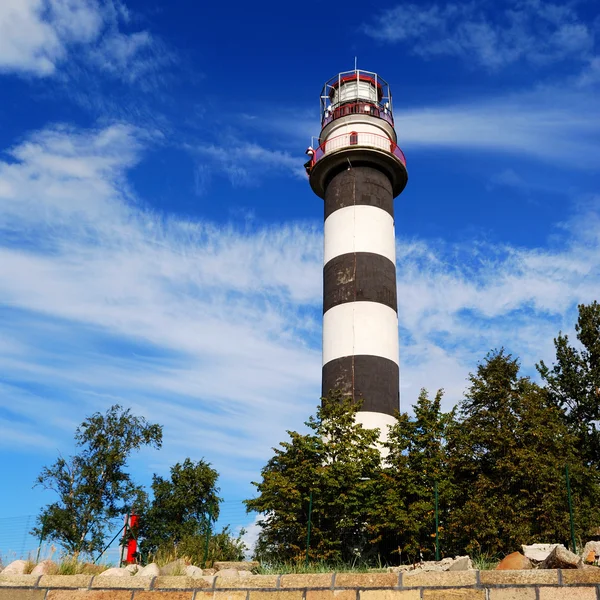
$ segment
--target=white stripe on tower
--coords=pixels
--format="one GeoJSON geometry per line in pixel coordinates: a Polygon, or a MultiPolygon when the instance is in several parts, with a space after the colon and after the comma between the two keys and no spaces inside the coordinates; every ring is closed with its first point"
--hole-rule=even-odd
{"type": "Polygon", "coordinates": [[[323,319],[323,365],[333,360],[349,356],[364,355],[381,357],[392,361],[398,365],[398,318],[395,310],[379,302],[365,301],[356,301],[337,305],[325,312],[323,319]]]}
{"type": "Polygon", "coordinates": [[[349,253],[360,252],[367,252],[381,255],[386,257],[395,265],[395,248],[394,219],[389,213],[375,206],[361,205],[353,205],[336,210],[326,218],[324,226],[324,263],[326,264],[334,257],[349,253]]]}

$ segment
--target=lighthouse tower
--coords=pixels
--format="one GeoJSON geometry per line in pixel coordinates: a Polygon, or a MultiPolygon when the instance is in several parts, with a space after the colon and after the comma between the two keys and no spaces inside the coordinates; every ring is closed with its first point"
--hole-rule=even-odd
{"type": "Polygon", "coordinates": [[[381,440],[387,437],[387,425],[392,424],[394,414],[399,408],[399,361],[394,219],[394,198],[402,192],[407,182],[406,161],[398,145],[394,124],[391,93],[388,84],[375,73],[362,70],[339,73],[326,82],[321,93],[321,129],[318,148],[308,148],[309,161],[305,164],[313,191],[324,200],[323,349],[322,395],[326,396],[332,390],[341,390],[346,396],[363,402],[356,419],[366,428],[380,428],[381,440]]]}

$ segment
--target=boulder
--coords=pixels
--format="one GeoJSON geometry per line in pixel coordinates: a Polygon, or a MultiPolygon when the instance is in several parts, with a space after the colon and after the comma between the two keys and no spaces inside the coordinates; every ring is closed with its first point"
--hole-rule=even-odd
{"type": "Polygon", "coordinates": [[[189,577],[195,578],[199,578],[203,576],[203,571],[202,569],[198,567],[193,565],[190,565],[186,567],[185,571],[185,575],[189,577]]]}
{"type": "Polygon", "coordinates": [[[257,568],[261,565],[256,561],[215,561],[213,566],[217,571],[221,571],[227,569],[234,569],[238,571],[244,570],[253,571],[251,570],[257,568]]]}
{"type": "Polygon", "coordinates": [[[184,575],[186,569],[190,564],[190,562],[184,559],[178,559],[167,564],[160,568],[160,575],[167,576],[180,575],[184,575]]]}
{"type": "Polygon", "coordinates": [[[31,572],[32,575],[52,575],[57,573],[58,567],[54,561],[48,559],[43,561],[42,561],[35,566],[31,572]]]}
{"type": "Polygon", "coordinates": [[[513,552],[505,557],[498,565],[495,570],[521,570],[532,569],[533,565],[529,559],[519,552],[513,552]]]}
{"type": "Polygon", "coordinates": [[[596,560],[596,555],[595,553],[592,549],[587,555],[586,557],[585,553],[583,558],[585,563],[593,565],[594,564],[596,560]]]}
{"type": "Polygon", "coordinates": [[[246,578],[254,576],[252,575],[254,574],[250,571],[246,570],[240,570],[242,571],[238,571],[238,576],[241,578],[246,578]]]}
{"type": "Polygon", "coordinates": [[[25,574],[28,565],[28,561],[22,560],[15,560],[8,564],[2,571],[2,575],[21,575],[25,574]]]}
{"type": "Polygon", "coordinates": [[[523,554],[530,560],[535,563],[539,563],[544,561],[550,554],[558,544],[551,544],[535,543],[537,544],[526,545],[522,545],[523,554]]]}
{"type": "Polygon", "coordinates": [[[110,568],[100,573],[97,577],[130,577],[132,573],[125,568],[110,568]]]}
{"type": "Polygon", "coordinates": [[[229,568],[226,569],[218,570],[217,575],[220,577],[228,577],[230,578],[235,577],[239,577],[239,573],[237,569],[229,568]]]}
{"type": "Polygon", "coordinates": [[[130,564],[124,567],[124,568],[129,571],[132,575],[135,575],[140,568],[139,565],[135,564],[130,564]]]}
{"type": "Polygon", "coordinates": [[[450,571],[456,571],[473,570],[474,568],[471,560],[469,556],[455,557],[452,562],[449,566],[447,570],[450,571]]]}
{"type": "Polygon", "coordinates": [[[542,562],[541,568],[548,569],[581,569],[583,566],[583,561],[579,556],[569,551],[562,545],[557,545],[543,563],[542,562]]]}
{"type": "Polygon", "coordinates": [[[592,563],[598,561],[600,557],[600,541],[588,541],[585,546],[582,553],[582,557],[584,558],[585,562],[589,562],[592,563]],[[589,559],[592,553],[594,554],[594,558],[590,561],[589,559]]]}
{"type": "Polygon", "coordinates": [[[136,574],[136,576],[147,577],[155,577],[160,575],[160,569],[156,563],[150,563],[139,570],[136,574]]]}
{"type": "Polygon", "coordinates": [[[216,569],[212,568],[206,568],[204,569],[203,570],[203,574],[206,576],[213,576],[217,573],[216,569]]]}

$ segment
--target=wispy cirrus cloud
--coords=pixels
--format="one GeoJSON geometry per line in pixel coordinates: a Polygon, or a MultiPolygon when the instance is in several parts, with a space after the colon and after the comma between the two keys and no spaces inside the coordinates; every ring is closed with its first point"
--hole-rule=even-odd
{"type": "MultiPolygon", "coordinates": [[[[0,414],[0,431],[10,432],[12,442],[21,435],[32,447],[61,442],[84,415],[118,401],[164,424],[167,438],[162,460],[166,465],[189,454],[208,456],[227,478],[252,480],[272,446],[282,439],[286,428],[298,429],[318,400],[320,377],[322,222],[246,227],[169,217],[147,211],[128,185],[126,172],[141,159],[154,134],[123,124],[97,129],[50,128],[36,133],[11,150],[11,159],[0,164],[0,368],[4,376],[0,405],[21,417],[0,414]],[[51,429],[45,428],[49,405],[56,409],[51,429]]],[[[590,199],[557,229],[554,244],[545,250],[491,245],[474,240],[466,246],[400,238],[398,245],[398,275],[403,409],[407,409],[422,386],[447,388],[447,406],[458,401],[467,373],[489,348],[502,345],[521,356],[529,371],[538,359],[551,357],[552,338],[560,328],[570,329],[577,303],[592,300],[600,285],[597,201],[590,199]]]]}
{"type": "Polygon", "coordinates": [[[446,3],[434,2],[423,4],[410,3],[383,10],[374,20],[363,25],[363,31],[373,38],[383,42],[407,44],[412,52],[425,58],[440,56],[454,56],[485,68],[495,70],[520,61],[536,65],[551,65],[558,61],[573,60],[585,63],[592,59],[596,42],[596,33],[593,25],[582,20],[573,5],[543,2],[539,0],[494,3],[488,2],[446,3]]]}
{"type": "Polygon", "coordinates": [[[117,0],[4,0],[0,5],[0,72],[13,73],[34,77],[49,77],[57,74],[66,63],[80,63],[129,82],[135,81],[169,63],[171,55],[159,39],[146,30],[128,31],[131,14],[124,4],[117,0]]]}

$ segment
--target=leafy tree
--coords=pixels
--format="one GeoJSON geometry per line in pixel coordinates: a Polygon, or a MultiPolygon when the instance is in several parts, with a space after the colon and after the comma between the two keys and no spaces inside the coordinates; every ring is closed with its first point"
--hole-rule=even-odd
{"type": "Polygon", "coordinates": [[[310,560],[331,562],[362,560],[373,550],[372,540],[367,526],[369,514],[377,500],[375,490],[382,457],[376,447],[378,430],[366,430],[354,420],[359,406],[337,392],[324,399],[315,416],[306,423],[311,432],[305,434],[289,431],[290,441],[282,442],[261,472],[262,482],[254,483],[259,493],[257,498],[245,501],[248,511],[256,511],[263,515],[256,553],[259,558],[278,562],[304,560],[306,548],[309,502],[311,491],[313,500],[311,537],[309,555],[310,560]]]}
{"type": "Polygon", "coordinates": [[[142,515],[139,534],[142,539],[141,548],[143,553],[154,553],[160,548],[171,546],[175,547],[185,540],[187,545],[193,545],[195,537],[204,539],[209,520],[216,521],[219,515],[219,499],[216,484],[218,477],[218,472],[202,459],[196,462],[186,458],[183,462],[175,464],[170,470],[170,480],[154,474],[152,485],[153,499],[142,515]]]}
{"type": "Polygon", "coordinates": [[[593,518],[593,500],[598,490],[596,482],[581,458],[576,439],[566,426],[561,412],[550,399],[547,391],[519,374],[519,361],[501,350],[490,353],[470,378],[470,386],[460,407],[458,420],[449,427],[447,439],[448,459],[454,493],[448,521],[448,541],[455,544],[450,550],[461,552],[500,554],[512,551],[521,544],[545,540],[569,542],[569,521],[564,476],[565,463],[570,465],[572,486],[578,511],[576,520],[580,534],[588,529],[593,518]]]}
{"type": "Polygon", "coordinates": [[[578,322],[575,326],[577,338],[582,347],[578,349],[569,344],[568,336],[560,334],[554,341],[556,353],[556,362],[550,369],[542,360],[537,367],[542,377],[546,382],[551,399],[565,411],[568,424],[576,431],[587,460],[600,468],[600,432],[597,425],[600,420],[600,305],[596,301],[589,305],[579,304],[578,322]]]}
{"type": "Polygon", "coordinates": [[[444,443],[447,428],[453,417],[452,413],[446,414],[441,411],[442,389],[438,392],[432,401],[424,388],[420,393],[415,409],[415,417],[411,419],[407,413],[398,414],[395,423],[390,429],[386,447],[389,453],[386,457],[378,492],[379,501],[374,508],[371,524],[381,537],[381,553],[388,558],[392,552],[414,561],[421,559],[432,560],[435,555],[435,485],[437,481],[441,506],[446,506],[450,488],[446,464],[444,443]]]}
{"type": "Polygon", "coordinates": [[[44,467],[35,484],[58,493],[59,500],[45,507],[37,518],[37,525],[31,533],[37,536],[43,533],[46,539],[54,541],[71,553],[89,553],[101,550],[105,542],[107,529],[116,517],[123,514],[143,496],[143,491],[135,485],[126,470],[127,460],[132,452],[146,446],[160,447],[162,443],[162,429],[160,425],[148,423],[145,418],[133,416],[129,409],[125,410],[117,404],[109,408],[106,414],[96,413],[84,420],[75,433],[76,445],[81,449],[80,453],[67,459],[61,457],[50,467],[44,467]]]}

